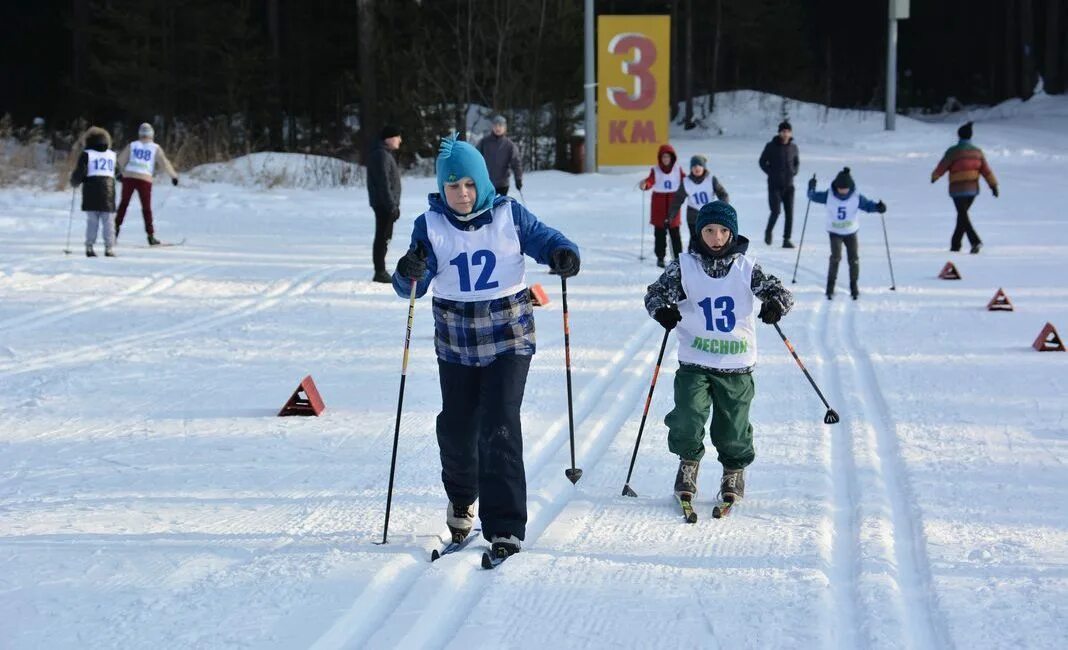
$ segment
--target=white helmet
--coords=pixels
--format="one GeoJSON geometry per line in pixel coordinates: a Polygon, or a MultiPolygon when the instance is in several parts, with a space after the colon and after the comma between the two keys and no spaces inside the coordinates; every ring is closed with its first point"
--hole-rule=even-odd
{"type": "Polygon", "coordinates": [[[140,124],[138,131],[138,136],[141,137],[154,138],[154,130],[151,124],[147,123],[140,124]]]}

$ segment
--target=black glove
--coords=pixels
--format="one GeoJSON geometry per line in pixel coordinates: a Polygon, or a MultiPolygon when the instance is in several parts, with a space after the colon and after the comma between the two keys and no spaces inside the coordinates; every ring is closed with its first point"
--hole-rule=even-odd
{"type": "Polygon", "coordinates": [[[516,179],[516,186],[517,190],[521,191],[522,189],[523,184],[521,179],[516,179]]]}
{"type": "Polygon", "coordinates": [[[768,324],[775,324],[781,319],[783,312],[782,307],[777,300],[772,299],[763,302],[760,310],[758,316],[763,323],[768,324]]]}
{"type": "Polygon", "coordinates": [[[816,189],[817,183],[815,175],[808,181],[808,191],[812,192],[816,189]]]}
{"type": "Polygon", "coordinates": [[[999,194],[998,186],[994,185],[996,186],[991,187],[991,191],[994,197],[996,198],[1000,195],[999,194]]]}
{"type": "Polygon", "coordinates": [[[400,211],[399,207],[395,207],[392,211],[392,219],[393,221],[397,221],[399,219],[400,215],[400,211]]]}
{"type": "Polygon", "coordinates": [[[123,181],[123,176],[120,172],[116,171],[115,176],[116,181],[120,183],[124,182],[123,181]]]}
{"type": "Polygon", "coordinates": [[[887,211],[887,207],[884,202],[880,200],[875,207],[876,212],[882,214],[887,211]]]}
{"type": "Polygon", "coordinates": [[[551,257],[550,267],[553,273],[566,278],[572,277],[578,274],[580,266],[580,260],[578,255],[574,250],[562,246],[557,248],[552,252],[551,257]]]}
{"type": "Polygon", "coordinates": [[[177,186],[179,183],[179,181],[177,177],[173,178],[172,179],[172,186],[177,186]]]}
{"type": "Polygon", "coordinates": [[[683,319],[676,305],[669,305],[671,306],[658,308],[654,313],[653,318],[667,330],[670,331],[683,319]]]}
{"type": "Polygon", "coordinates": [[[418,243],[415,248],[408,251],[399,261],[397,267],[397,273],[406,278],[417,280],[421,279],[425,276],[427,269],[427,254],[418,243]]]}

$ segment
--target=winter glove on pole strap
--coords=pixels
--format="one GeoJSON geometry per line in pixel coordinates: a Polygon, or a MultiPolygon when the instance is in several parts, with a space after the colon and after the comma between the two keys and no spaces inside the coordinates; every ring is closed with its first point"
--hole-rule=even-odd
{"type": "Polygon", "coordinates": [[[179,182],[178,178],[176,177],[174,178],[172,178],[172,186],[178,186],[179,182]]]}
{"type": "Polygon", "coordinates": [[[670,331],[683,319],[676,305],[669,305],[671,306],[658,308],[654,313],[653,318],[666,330],[670,331]]]}
{"type": "Polygon", "coordinates": [[[880,200],[875,207],[877,213],[882,214],[887,211],[887,207],[884,202],[880,200]]]}
{"type": "Polygon", "coordinates": [[[992,194],[996,199],[999,195],[999,193],[998,186],[994,185],[991,189],[992,194]]]}
{"type": "Polygon", "coordinates": [[[814,176],[808,181],[808,191],[810,192],[814,191],[817,185],[816,175],[812,175],[814,176]]]}
{"type": "Polygon", "coordinates": [[[564,247],[558,247],[552,253],[550,267],[552,272],[565,278],[569,278],[578,274],[580,266],[580,260],[578,255],[574,250],[564,247]]]}
{"type": "Polygon", "coordinates": [[[763,302],[760,310],[758,316],[763,323],[768,324],[775,324],[781,319],[783,312],[782,307],[777,301],[772,299],[763,302]]]}
{"type": "Polygon", "coordinates": [[[397,267],[397,272],[403,277],[415,280],[419,280],[425,276],[427,269],[427,254],[418,243],[415,248],[408,251],[399,261],[397,267]]]}

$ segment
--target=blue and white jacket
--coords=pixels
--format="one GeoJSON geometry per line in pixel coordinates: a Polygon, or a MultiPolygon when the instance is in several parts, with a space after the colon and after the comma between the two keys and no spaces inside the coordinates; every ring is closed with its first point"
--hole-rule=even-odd
{"type": "MultiPolygon", "coordinates": [[[[435,347],[438,358],[446,362],[470,366],[485,366],[501,354],[533,355],[535,351],[533,309],[528,290],[524,289],[514,295],[485,301],[461,302],[434,297],[435,347]]],[[[493,201],[495,209],[508,201],[522,252],[541,264],[549,264],[553,252],[561,246],[578,253],[578,247],[558,231],[544,224],[523,206],[508,197],[497,195],[493,201]]],[[[427,291],[438,267],[437,259],[429,238],[425,213],[416,219],[409,249],[414,250],[418,244],[427,254],[427,272],[416,284],[416,297],[422,297],[427,291]]],[[[461,230],[476,230],[490,223],[493,218],[493,208],[467,222],[460,222],[438,192],[428,196],[430,210],[445,215],[449,224],[461,230]]],[[[411,280],[394,272],[392,279],[393,287],[398,296],[408,299],[410,295],[411,280]]]]}

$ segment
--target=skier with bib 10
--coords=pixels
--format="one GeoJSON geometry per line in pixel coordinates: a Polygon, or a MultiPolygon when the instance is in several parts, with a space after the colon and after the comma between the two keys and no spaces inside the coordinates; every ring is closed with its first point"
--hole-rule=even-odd
{"type": "Polygon", "coordinates": [[[452,136],[442,142],[436,164],[438,193],[429,195],[429,209],[416,219],[409,250],[399,261],[392,282],[397,295],[408,299],[413,289],[419,298],[432,287],[436,350],[443,407],[437,418],[436,431],[442,465],[442,479],[449,502],[445,519],[455,541],[462,541],[472,530],[477,499],[483,534],[492,544],[491,552],[500,559],[520,551],[527,523],[526,487],[520,414],[527,374],[535,346],[533,309],[526,283],[524,254],[565,278],[578,274],[580,262],[577,246],[556,230],[542,223],[521,204],[495,192],[484,158],[473,146],[452,136]]]}
{"type": "Polygon", "coordinates": [[[720,485],[721,500],[732,504],[744,497],[744,470],[755,458],[749,411],[755,392],[752,373],[757,359],[755,317],[767,324],[774,324],[793,307],[793,297],[776,277],[766,273],[746,254],[750,240],[738,234],[738,221],[735,209],[721,200],[705,204],[698,213],[696,225],[699,239],[678,261],[672,262],[646,292],[645,308],[667,330],[676,329],[679,365],[674,382],[674,409],[665,417],[670,451],[681,458],[675,481],[675,495],[686,507],[697,493],[699,464],[705,452],[704,433],[710,410],[712,414],[710,435],[723,469],[720,485]],[[754,298],[762,301],[758,314],[754,298]]]}

